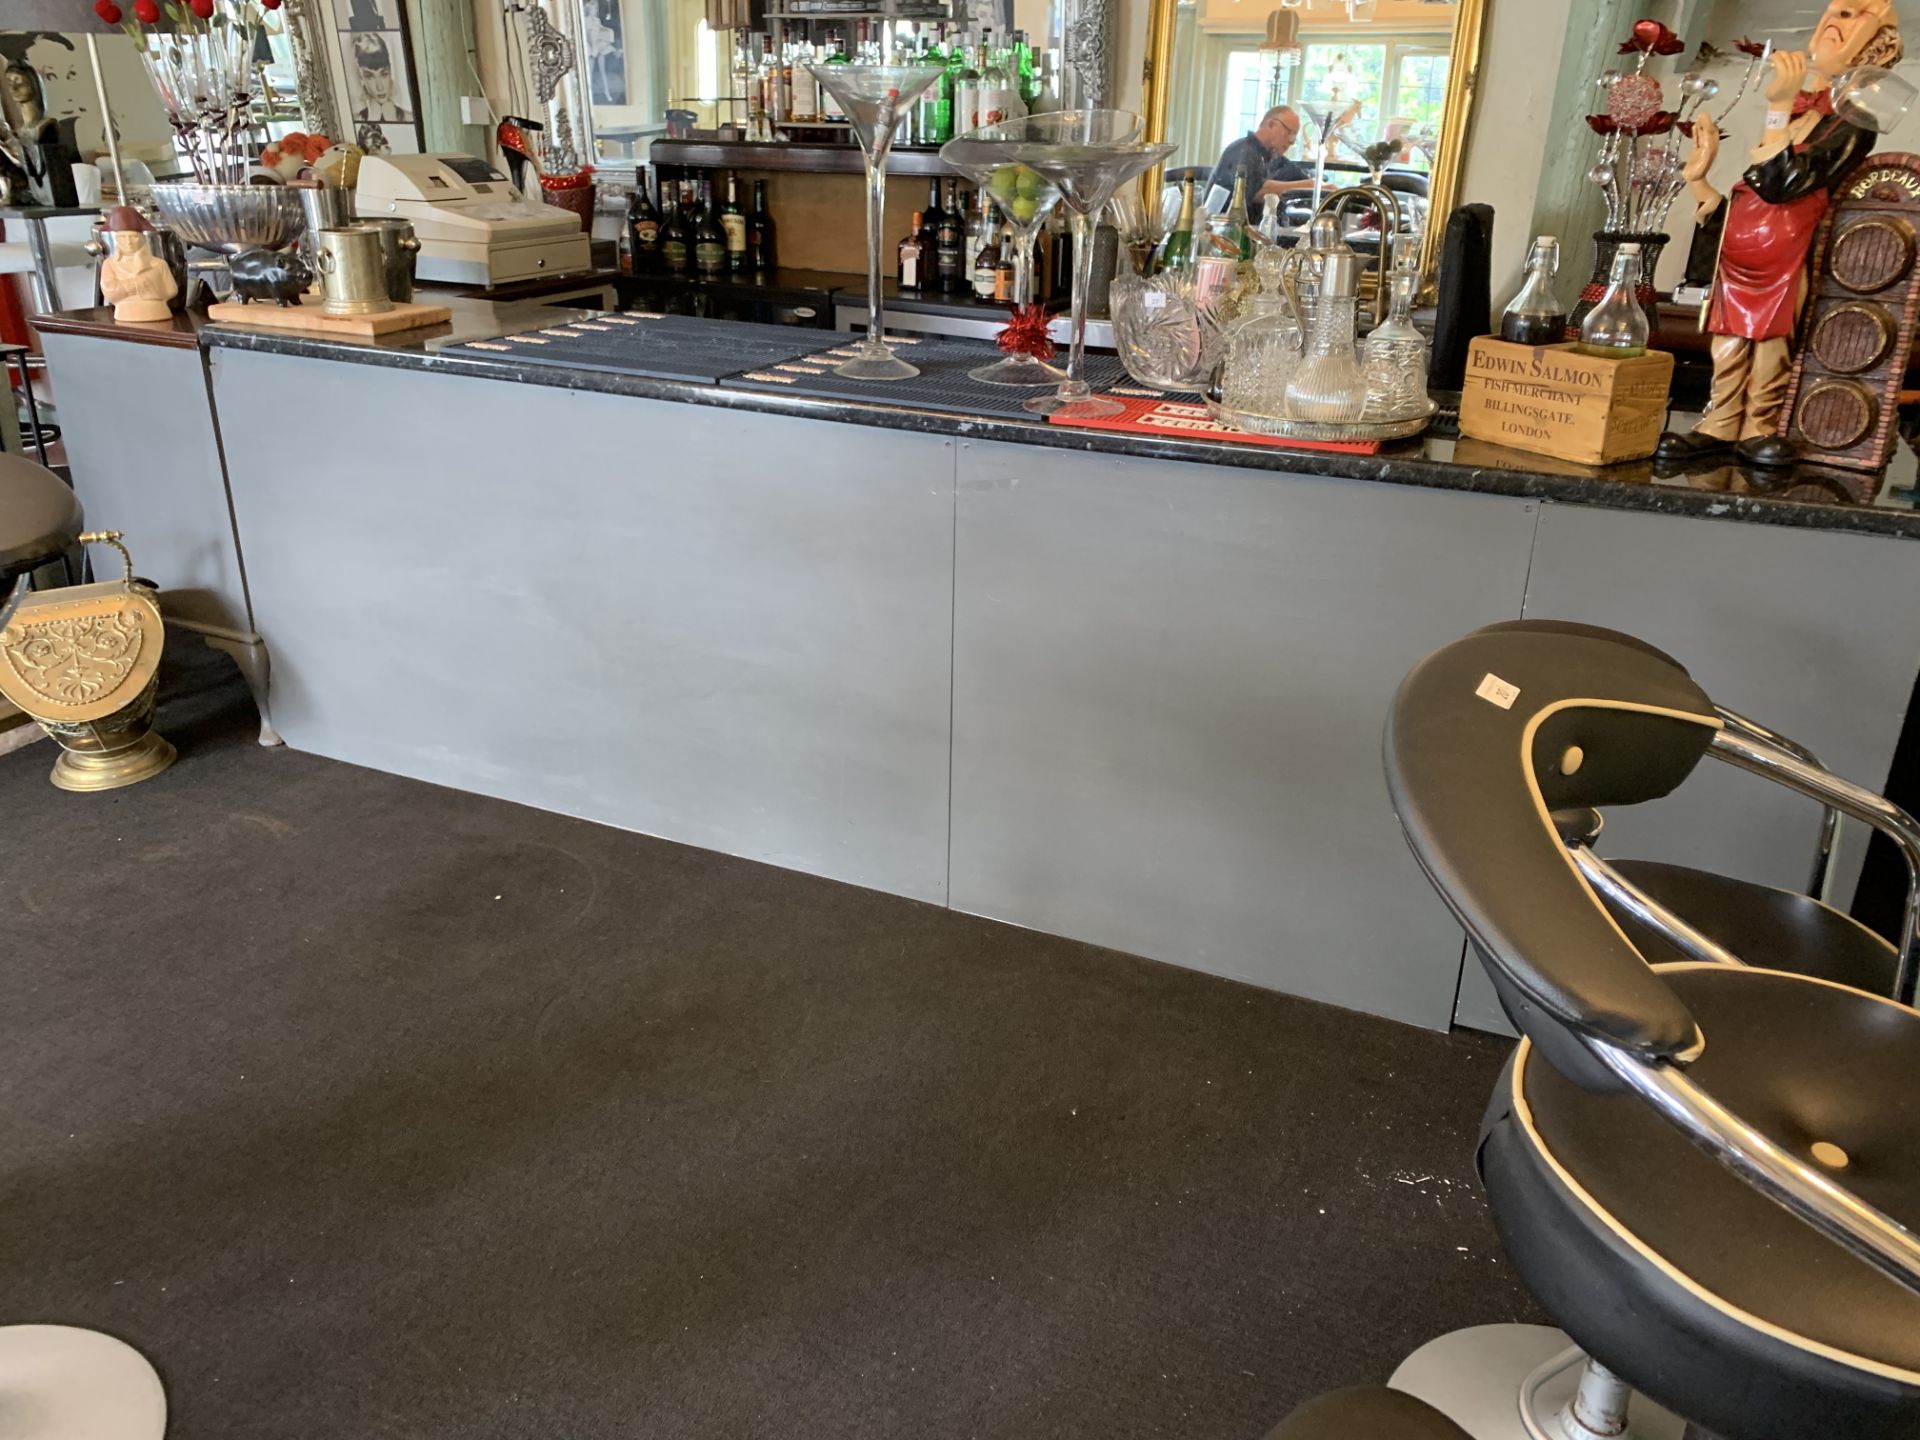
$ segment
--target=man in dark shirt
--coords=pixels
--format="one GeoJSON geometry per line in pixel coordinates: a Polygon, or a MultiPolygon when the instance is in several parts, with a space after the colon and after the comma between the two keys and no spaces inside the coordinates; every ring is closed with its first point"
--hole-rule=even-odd
{"type": "Polygon", "coordinates": [[[1225,207],[1237,177],[1245,178],[1248,207],[1257,213],[1266,195],[1309,189],[1313,183],[1305,170],[1286,155],[1300,134],[1301,119],[1293,107],[1281,105],[1268,110],[1257,129],[1226,147],[1211,177],[1209,187],[1210,210],[1225,207]]]}

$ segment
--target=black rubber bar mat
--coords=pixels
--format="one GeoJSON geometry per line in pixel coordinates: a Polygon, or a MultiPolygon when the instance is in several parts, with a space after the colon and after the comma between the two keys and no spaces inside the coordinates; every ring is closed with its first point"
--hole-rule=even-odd
{"type": "Polygon", "coordinates": [[[584,318],[444,347],[440,352],[498,361],[508,355],[525,364],[610,372],[659,379],[712,383],[743,369],[771,368],[844,341],[832,331],[668,315],[610,314],[584,318]]]}
{"type": "MultiPolygon", "coordinates": [[[[983,383],[970,378],[968,372],[1003,357],[995,345],[983,341],[936,337],[890,337],[888,343],[897,356],[922,370],[919,376],[891,382],[850,379],[835,374],[832,367],[853,355],[857,337],[843,336],[836,348],[767,366],[748,366],[727,378],[728,387],[891,405],[982,416],[1031,418],[1022,406],[1031,396],[1049,394],[1049,387],[1018,387],[983,383]]],[[[1085,378],[1095,391],[1131,384],[1117,356],[1088,354],[1085,358],[1085,378]]],[[[1053,363],[1065,366],[1064,345],[1053,363]]]]}

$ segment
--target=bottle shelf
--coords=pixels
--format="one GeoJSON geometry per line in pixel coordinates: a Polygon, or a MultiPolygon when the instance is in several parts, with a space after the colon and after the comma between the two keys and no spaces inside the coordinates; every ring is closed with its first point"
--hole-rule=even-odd
{"type": "MultiPolygon", "coordinates": [[[[728,168],[746,170],[838,174],[864,174],[862,152],[854,145],[655,139],[648,157],[649,163],[707,169],[728,168]]],[[[895,148],[889,154],[885,171],[891,176],[947,176],[959,173],[943,162],[935,150],[895,148]]]]}

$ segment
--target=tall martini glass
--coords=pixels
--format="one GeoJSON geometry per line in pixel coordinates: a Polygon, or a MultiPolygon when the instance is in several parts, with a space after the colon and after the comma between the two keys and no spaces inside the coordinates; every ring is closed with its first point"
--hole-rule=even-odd
{"type": "Polygon", "coordinates": [[[969,165],[986,161],[988,147],[997,152],[997,164],[1026,166],[1055,186],[1072,213],[1074,229],[1074,272],[1070,345],[1067,372],[1055,394],[1028,399],[1022,408],[1035,413],[1090,420],[1122,413],[1122,405],[1093,395],[1084,377],[1086,311],[1091,280],[1095,218],[1121,184],[1153,166],[1175,150],[1175,144],[1142,142],[1140,117],[1131,112],[1112,110],[1051,111],[963,135],[941,153],[968,142],[961,156],[969,165]]]}
{"type": "MultiPolygon", "coordinates": [[[[972,131],[947,143],[940,152],[943,161],[977,183],[1014,231],[1016,252],[1014,294],[1015,305],[1032,304],[1033,251],[1038,232],[1061,197],[1059,186],[1031,167],[1007,160],[994,134],[1004,127],[995,125],[972,131]]],[[[1015,354],[969,372],[970,378],[986,383],[1022,386],[1057,385],[1067,373],[1029,354],[1015,354]]]]}
{"type": "Polygon", "coordinates": [[[917,368],[894,356],[884,341],[881,275],[883,248],[885,165],[899,121],[943,72],[942,66],[916,65],[829,64],[808,62],[806,67],[841,106],[862,149],[866,176],[869,316],[866,336],[858,347],[861,353],[838,367],[835,373],[848,378],[888,381],[908,379],[920,373],[917,368]]]}

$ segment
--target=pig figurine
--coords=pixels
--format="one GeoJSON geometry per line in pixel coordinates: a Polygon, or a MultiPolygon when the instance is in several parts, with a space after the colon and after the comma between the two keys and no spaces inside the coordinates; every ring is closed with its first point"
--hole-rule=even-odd
{"type": "Polygon", "coordinates": [[[257,299],[272,299],[281,307],[298,305],[312,283],[312,272],[302,256],[294,250],[275,252],[257,248],[239,252],[228,261],[233,293],[243,305],[257,299]]]}

